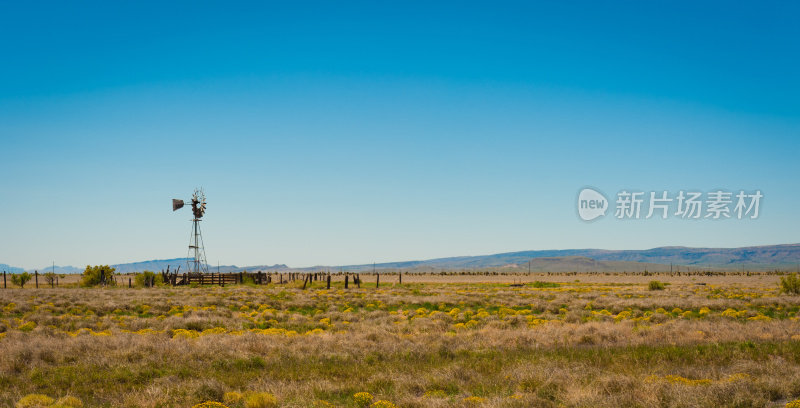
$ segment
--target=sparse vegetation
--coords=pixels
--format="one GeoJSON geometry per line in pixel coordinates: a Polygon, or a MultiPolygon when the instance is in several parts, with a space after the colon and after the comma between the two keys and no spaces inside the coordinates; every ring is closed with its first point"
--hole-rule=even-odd
{"type": "Polygon", "coordinates": [[[552,288],[559,287],[559,284],[554,282],[535,281],[531,286],[535,288],[552,288]]]}
{"type": "Polygon", "coordinates": [[[285,284],[188,287],[160,286],[152,289],[94,288],[0,290],[0,384],[0,406],[74,406],[169,407],[398,407],[646,406],[767,406],[796,399],[800,393],[800,304],[794,296],[782,296],[778,277],[704,278],[704,286],[688,278],[671,277],[669,291],[647,291],[648,277],[614,277],[614,282],[586,274],[556,281],[542,274],[515,288],[500,282],[417,283],[414,276],[404,276],[402,287],[385,279],[378,290],[370,285],[344,290],[343,279],[334,281],[330,290],[317,280],[304,291],[300,281],[285,284]]]}
{"type": "Polygon", "coordinates": [[[664,290],[665,288],[665,284],[661,282],[656,280],[651,280],[648,285],[648,289],[652,291],[659,290],[664,290]]]}

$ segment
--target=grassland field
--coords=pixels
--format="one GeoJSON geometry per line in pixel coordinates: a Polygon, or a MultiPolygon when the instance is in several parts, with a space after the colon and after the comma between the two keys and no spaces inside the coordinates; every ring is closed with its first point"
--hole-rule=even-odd
{"type": "Polygon", "coordinates": [[[112,407],[189,407],[212,400],[231,408],[278,407],[755,407],[783,406],[800,395],[800,297],[779,293],[778,276],[764,274],[725,276],[638,276],[620,274],[449,276],[416,274],[404,276],[401,286],[395,276],[381,276],[381,288],[375,288],[375,276],[363,275],[361,287],[344,289],[342,279],[336,278],[330,291],[319,280],[303,291],[301,280],[286,284],[135,288],[78,288],[69,278],[58,288],[33,287],[0,289],[0,406],[59,406],[112,407]],[[648,290],[648,281],[655,279],[668,283],[664,290],[648,290]]]}

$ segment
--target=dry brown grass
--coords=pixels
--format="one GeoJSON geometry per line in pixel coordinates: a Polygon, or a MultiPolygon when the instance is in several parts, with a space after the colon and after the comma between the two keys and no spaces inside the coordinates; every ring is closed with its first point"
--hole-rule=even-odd
{"type": "Polygon", "coordinates": [[[403,407],[655,406],[771,406],[800,395],[800,297],[779,294],[776,276],[658,277],[669,284],[664,291],[647,291],[648,276],[563,275],[557,287],[531,283],[549,281],[546,274],[497,282],[493,277],[471,277],[470,283],[452,276],[404,276],[402,287],[383,280],[380,291],[363,276],[362,288],[344,290],[339,279],[329,292],[318,283],[304,292],[299,281],[285,286],[128,289],[0,289],[0,385],[0,405],[11,406],[26,394],[37,393],[52,397],[77,396],[88,406],[183,407],[207,400],[222,401],[226,392],[271,392],[283,407],[304,407],[327,402],[336,406],[356,407],[352,394],[365,391],[403,407]],[[524,287],[510,287],[507,281],[529,282],[524,287]]]}

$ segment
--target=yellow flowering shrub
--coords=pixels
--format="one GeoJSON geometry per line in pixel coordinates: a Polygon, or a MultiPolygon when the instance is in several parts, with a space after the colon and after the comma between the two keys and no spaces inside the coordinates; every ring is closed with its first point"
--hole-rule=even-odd
{"type": "Polygon", "coordinates": [[[182,338],[187,339],[199,337],[199,333],[195,331],[183,329],[174,329],[172,334],[173,334],[172,338],[182,338]]]}
{"type": "Polygon", "coordinates": [[[398,406],[391,402],[384,400],[379,400],[374,403],[369,407],[374,408],[398,408],[398,406]]]}
{"type": "Polygon", "coordinates": [[[424,393],[423,398],[446,398],[447,396],[446,392],[442,390],[429,390],[424,393]]]}
{"type": "Polygon", "coordinates": [[[373,395],[367,392],[358,392],[353,395],[354,400],[357,405],[361,407],[367,407],[371,403],[373,399],[373,395]]]}
{"type": "Polygon", "coordinates": [[[17,329],[24,332],[29,332],[33,330],[36,326],[36,322],[30,321],[20,325],[17,329]]]}
{"type": "Polygon", "coordinates": [[[215,328],[206,329],[201,332],[201,335],[205,335],[222,334],[226,333],[227,330],[223,327],[213,327],[215,328]]]}
{"type": "Polygon", "coordinates": [[[270,408],[277,407],[277,400],[275,396],[270,393],[266,392],[256,392],[258,393],[253,393],[247,396],[244,404],[246,408],[270,408]]]}
{"type": "Polygon", "coordinates": [[[221,403],[213,401],[208,401],[198,404],[195,405],[191,408],[228,408],[227,406],[221,403]]]}

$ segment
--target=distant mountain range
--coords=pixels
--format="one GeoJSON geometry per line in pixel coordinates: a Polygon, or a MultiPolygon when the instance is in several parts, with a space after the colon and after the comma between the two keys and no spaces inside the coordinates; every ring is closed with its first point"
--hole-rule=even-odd
{"type": "MultiPolygon", "coordinates": [[[[613,250],[591,249],[542,250],[512,252],[488,255],[439,258],[426,260],[338,266],[318,266],[303,268],[291,268],[284,264],[247,266],[241,267],[234,265],[208,266],[210,271],[230,272],[249,271],[274,271],[291,270],[306,271],[323,269],[357,271],[376,269],[402,269],[424,271],[434,269],[517,268],[528,269],[528,261],[532,271],[632,271],[648,269],[652,271],[668,269],[671,264],[677,267],[720,269],[784,269],[800,267],[800,243],[736,248],[710,248],[662,247],[644,250],[613,250]]],[[[157,271],[166,270],[168,265],[173,272],[180,266],[182,272],[186,270],[186,257],[112,265],[120,273],[138,272],[145,270],[157,271]]],[[[55,273],[81,273],[84,269],[70,266],[55,266],[55,273]]],[[[0,270],[15,273],[23,272],[22,268],[0,264],[0,270]]],[[[51,266],[38,269],[42,272],[53,270],[51,266]]]]}
{"type": "MultiPolygon", "coordinates": [[[[644,250],[613,250],[591,249],[543,250],[512,252],[488,255],[441,258],[419,261],[396,262],[376,264],[375,268],[401,268],[405,269],[420,268],[489,268],[527,265],[528,260],[546,258],[569,258],[580,257],[598,261],[609,261],[684,266],[696,268],[737,268],[764,269],[797,267],[800,262],[800,244],[775,245],[733,248],[710,248],[662,247],[644,250]]],[[[372,264],[365,265],[351,265],[344,268],[373,268],[372,264]]]]}

